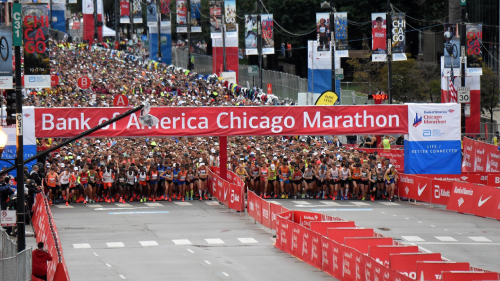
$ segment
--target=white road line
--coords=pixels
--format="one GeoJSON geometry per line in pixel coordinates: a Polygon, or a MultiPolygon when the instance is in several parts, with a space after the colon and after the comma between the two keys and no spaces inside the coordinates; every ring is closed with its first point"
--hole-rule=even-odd
{"type": "Polygon", "coordinates": [[[301,205],[310,205],[310,203],[306,201],[290,201],[293,203],[301,205]]]}
{"type": "Polygon", "coordinates": [[[274,242],[276,242],[276,238],[270,237],[270,239],[274,242]]]}
{"type": "Polygon", "coordinates": [[[86,249],[91,248],[90,244],[86,243],[82,243],[84,244],[73,244],[73,247],[76,249],[86,249]]]}
{"type": "Polygon", "coordinates": [[[74,208],[74,207],[70,205],[68,206],[63,205],[63,203],[60,204],[62,205],[54,205],[57,207],[63,209],[70,208],[74,208]]]}
{"type": "Polygon", "coordinates": [[[436,227],[434,225],[430,225],[432,227],[436,227]]]}
{"type": "Polygon", "coordinates": [[[419,249],[427,253],[431,253],[433,252],[425,248],[419,246],[419,249]]]}
{"type": "Polygon", "coordinates": [[[350,203],[355,205],[358,206],[365,206],[370,205],[370,204],[363,202],[350,202],[350,203]]]}
{"type": "Polygon", "coordinates": [[[96,257],[99,256],[96,252],[93,252],[93,253],[96,257]]]}
{"type": "Polygon", "coordinates": [[[102,208],[103,206],[99,204],[87,204],[86,206],[90,208],[102,208]]]}
{"type": "Polygon", "coordinates": [[[477,242],[492,242],[491,240],[485,237],[467,237],[470,239],[477,242]]]}
{"type": "Polygon", "coordinates": [[[409,218],[406,218],[404,219],[409,220],[409,218]]]}
{"type": "MultiPolygon", "coordinates": [[[[480,245],[493,246],[500,246],[500,243],[482,243],[464,242],[466,243],[460,242],[415,242],[414,244],[422,245],[426,244],[427,245],[475,245],[482,246],[480,245]]],[[[409,243],[404,243],[407,244],[409,243]]]]}
{"type": "Polygon", "coordinates": [[[435,236],[435,238],[443,242],[454,242],[459,241],[454,238],[449,236],[448,236],[435,236]]]}
{"type": "Polygon", "coordinates": [[[193,244],[189,241],[191,240],[185,239],[179,239],[177,240],[172,240],[172,242],[176,245],[190,245],[193,244]]]}
{"type": "Polygon", "coordinates": [[[144,203],[144,204],[150,207],[162,207],[163,205],[159,203],[149,203],[148,202],[144,203]]]}
{"type": "Polygon", "coordinates": [[[140,244],[145,247],[148,246],[158,246],[159,244],[155,241],[139,241],[140,244]]]}
{"type": "Polygon", "coordinates": [[[180,206],[189,206],[193,204],[186,202],[185,202],[173,202],[176,204],[180,206]]]}
{"type": "Polygon", "coordinates": [[[259,243],[256,239],[252,238],[237,238],[241,243],[248,244],[255,243],[259,243]]]}
{"type": "Polygon", "coordinates": [[[266,202],[272,203],[277,205],[281,205],[282,204],[277,201],[268,201],[266,202]]]}
{"type": "Polygon", "coordinates": [[[121,242],[108,242],[106,243],[109,248],[116,248],[125,247],[125,245],[121,242]]]}
{"type": "Polygon", "coordinates": [[[207,260],[204,261],[204,262],[209,265],[211,265],[211,263],[207,260]]]}
{"type": "Polygon", "coordinates": [[[388,206],[393,206],[400,205],[400,204],[393,202],[378,202],[381,204],[388,206]]]}
{"type": "Polygon", "coordinates": [[[215,239],[203,239],[209,244],[224,244],[226,243],[222,240],[217,238],[215,239]]]}
{"type": "Polygon", "coordinates": [[[385,214],[384,213],[386,212],[381,211],[381,213],[385,214]]]}
{"type": "Polygon", "coordinates": [[[425,241],[425,240],[417,236],[402,236],[403,239],[410,242],[421,242],[425,241]]]}
{"type": "Polygon", "coordinates": [[[111,268],[112,267],[109,263],[105,263],[107,267],[111,268]]]}
{"type": "Polygon", "coordinates": [[[418,221],[418,223],[424,223],[422,221],[418,221]]]}
{"type": "Polygon", "coordinates": [[[193,250],[189,249],[186,250],[189,251],[189,252],[194,254],[195,252],[193,250]]]}
{"type": "Polygon", "coordinates": [[[132,205],[127,203],[123,204],[125,203],[115,203],[115,205],[121,208],[130,208],[134,206],[132,205]]]}
{"type": "Polygon", "coordinates": [[[119,276],[121,279],[126,280],[126,279],[123,275],[119,275],[119,276]]]}
{"type": "Polygon", "coordinates": [[[331,206],[340,206],[340,204],[335,202],[329,201],[320,201],[320,203],[331,206]]]}
{"type": "Polygon", "coordinates": [[[129,210],[136,209],[148,209],[152,207],[133,207],[131,208],[95,208],[94,210],[98,211],[102,211],[117,210],[124,210],[131,209],[129,210]]]}
{"type": "Polygon", "coordinates": [[[395,213],[393,216],[397,216],[395,213]]]}
{"type": "Polygon", "coordinates": [[[222,273],[224,276],[229,277],[229,276],[226,272],[222,272],[222,273]]]}
{"type": "Polygon", "coordinates": [[[206,201],[204,202],[208,205],[215,206],[219,205],[219,202],[211,201],[206,201]]]}

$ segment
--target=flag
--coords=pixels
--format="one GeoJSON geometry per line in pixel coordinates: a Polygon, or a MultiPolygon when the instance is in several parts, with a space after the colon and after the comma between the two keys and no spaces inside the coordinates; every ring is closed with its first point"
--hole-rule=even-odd
{"type": "Polygon", "coordinates": [[[457,91],[454,84],[455,77],[453,72],[453,68],[451,68],[450,78],[449,83],[449,102],[453,103],[457,103],[457,91]]]}

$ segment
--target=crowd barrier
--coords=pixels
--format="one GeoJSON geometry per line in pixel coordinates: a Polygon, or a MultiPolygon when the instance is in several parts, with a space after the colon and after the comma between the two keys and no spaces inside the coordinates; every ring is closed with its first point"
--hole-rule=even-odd
{"type": "MultiPolygon", "coordinates": [[[[47,276],[49,281],[69,281],[70,279],[63,255],[62,248],[55,223],[54,222],[50,207],[47,199],[43,193],[38,193],[33,208],[34,213],[33,216],[32,221],[35,231],[37,242],[44,242],[46,248],[51,255],[53,259],[48,265],[48,269],[47,276]]],[[[32,280],[38,280],[34,276],[32,280]]]]}
{"type": "Polygon", "coordinates": [[[498,146],[474,140],[467,138],[463,138],[463,156],[462,171],[469,172],[476,172],[499,173],[500,171],[500,155],[498,150],[498,146]]]}
{"type": "Polygon", "coordinates": [[[399,173],[403,173],[404,171],[404,149],[398,149],[390,148],[392,149],[372,148],[361,148],[362,152],[367,152],[368,154],[372,154],[375,152],[382,157],[385,157],[390,160],[390,163],[395,166],[395,168],[399,173]]]}
{"type": "Polygon", "coordinates": [[[229,208],[237,211],[242,212],[245,210],[245,202],[244,198],[245,194],[245,190],[244,183],[237,175],[230,171],[227,171],[227,178],[229,181],[222,179],[220,175],[220,167],[210,167],[209,172],[209,177],[208,183],[209,191],[213,197],[217,198],[219,202],[220,202],[229,208]]]}
{"type": "Polygon", "coordinates": [[[347,221],[340,218],[312,212],[300,211],[293,211],[262,199],[253,192],[249,190],[247,207],[249,216],[264,226],[276,231],[276,242],[275,247],[327,273],[340,280],[357,281],[379,280],[392,281],[424,280],[428,281],[487,280],[500,280],[500,274],[472,267],[467,262],[453,262],[445,259],[438,253],[427,253],[419,250],[418,246],[405,245],[377,233],[372,229],[361,228],[352,221],[347,221]]]}

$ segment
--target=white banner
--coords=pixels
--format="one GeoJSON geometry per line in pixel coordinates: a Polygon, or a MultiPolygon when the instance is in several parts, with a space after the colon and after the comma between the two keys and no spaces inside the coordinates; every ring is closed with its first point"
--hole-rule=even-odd
{"type": "Polygon", "coordinates": [[[409,141],[437,141],[460,140],[461,132],[461,111],[460,104],[452,103],[442,103],[438,104],[408,104],[408,118],[410,124],[409,129],[409,141]]]}

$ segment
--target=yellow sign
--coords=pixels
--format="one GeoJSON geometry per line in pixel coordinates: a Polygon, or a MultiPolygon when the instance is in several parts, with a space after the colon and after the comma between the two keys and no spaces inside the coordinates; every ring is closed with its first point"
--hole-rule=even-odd
{"type": "Polygon", "coordinates": [[[338,104],[338,95],[332,91],[324,91],[317,100],[315,104],[316,105],[333,105],[338,104]]]}

